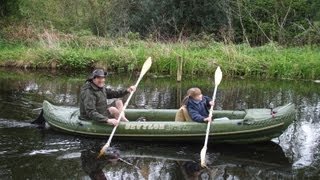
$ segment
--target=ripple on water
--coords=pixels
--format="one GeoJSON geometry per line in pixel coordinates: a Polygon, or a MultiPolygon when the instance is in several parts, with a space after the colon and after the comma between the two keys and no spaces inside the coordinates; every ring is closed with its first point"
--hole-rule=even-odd
{"type": "Polygon", "coordinates": [[[40,150],[34,150],[29,153],[24,154],[26,155],[30,155],[31,156],[41,154],[50,154],[55,152],[66,151],[70,149],[66,148],[68,149],[64,149],[60,148],[62,149],[52,149],[44,150],[46,149],[40,150]]]}
{"type": "Polygon", "coordinates": [[[13,120],[4,119],[0,119],[0,128],[13,128],[28,127],[34,127],[34,125],[30,124],[30,122],[19,121],[13,120]]]}
{"type": "Polygon", "coordinates": [[[80,158],[81,154],[82,153],[76,152],[72,153],[70,153],[57,157],[58,160],[69,159],[71,159],[80,158]]]}
{"type": "Polygon", "coordinates": [[[8,151],[0,151],[0,155],[6,154],[8,151]]]}

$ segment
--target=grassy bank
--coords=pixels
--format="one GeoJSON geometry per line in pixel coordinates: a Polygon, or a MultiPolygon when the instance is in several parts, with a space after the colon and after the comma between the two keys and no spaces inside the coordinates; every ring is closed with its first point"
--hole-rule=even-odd
{"type": "Polygon", "coordinates": [[[272,43],[264,46],[256,47],[250,47],[246,45],[226,45],[221,43],[206,41],[188,41],[177,43],[165,43],[150,41],[144,41],[127,38],[120,38],[115,40],[111,40],[90,36],[76,37],[65,37],[64,40],[58,40],[51,36],[46,36],[35,43],[21,44],[17,43],[11,44],[0,40],[0,66],[7,66],[27,68],[48,68],[71,69],[81,69],[91,67],[101,67],[117,71],[132,71],[140,69],[145,59],[149,56],[153,57],[154,62],[151,68],[152,72],[158,74],[169,74],[175,77],[177,68],[178,61],[183,60],[183,75],[202,75],[207,74],[212,76],[217,65],[220,65],[225,75],[232,76],[271,78],[283,78],[318,79],[320,76],[320,47],[282,47],[272,43]]]}

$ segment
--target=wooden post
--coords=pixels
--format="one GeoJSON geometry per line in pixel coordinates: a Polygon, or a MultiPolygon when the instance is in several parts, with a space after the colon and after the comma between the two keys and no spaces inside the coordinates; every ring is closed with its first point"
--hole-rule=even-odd
{"type": "Polygon", "coordinates": [[[177,90],[176,88],[176,96],[177,100],[176,103],[177,101],[176,108],[179,109],[180,108],[182,101],[182,93],[181,84],[179,81],[176,86],[177,90]]]}
{"type": "Polygon", "coordinates": [[[183,58],[180,57],[180,55],[177,59],[177,66],[178,64],[177,71],[177,81],[180,82],[182,78],[182,72],[183,62],[183,58]]]}

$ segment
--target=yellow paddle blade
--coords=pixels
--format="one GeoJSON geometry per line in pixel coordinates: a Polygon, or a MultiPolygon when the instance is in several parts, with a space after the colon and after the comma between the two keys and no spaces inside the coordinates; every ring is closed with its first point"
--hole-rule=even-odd
{"type": "Polygon", "coordinates": [[[151,57],[147,57],[149,58],[145,61],[141,70],[140,77],[143,77],[145,74],[150,68],[152,64],[152,60],[151,57]]]}
{"type": "Polygon", "coordinates": [[[220,83],[222,79],[222,72],[219,66],[218,66],[215,72],[215,84],[218,86],[220,83]]]}
{"type": "Polygon", "coordinates": [[[203,147],[200,153],[201,167],[206,167],[206,162],[205,158],[207,149],[207,147],[203,147]]]}
{"type": "Polygon", "coordinates": [[[97,155],[97,159],[98,159],[103,156],[104,156],[104,152],[102,152],[102,149],[101,149],[98,156],[97,155]]]}
{"type": "Polygon", "coordinates": [[[97,155],[97,159],[106,154],[105,153],[105,152],[108,147],[107,143],[106,145],[102,146],[104,147],[100,150],[98,157],[97,155]]]}

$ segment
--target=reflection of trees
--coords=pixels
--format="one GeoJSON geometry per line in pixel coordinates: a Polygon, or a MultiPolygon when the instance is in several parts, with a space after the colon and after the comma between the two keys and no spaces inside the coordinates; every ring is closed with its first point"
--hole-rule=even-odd
{"type": "Polygon", "coordinates": [[[199,155],[194,153],[199,149],[196,144],[182,147],[176,144],[150,143],[146,144],[140,143],[123,143],[119,145],[119,149],[123,149],[120,154],[123,159],[130,163],[118,163],[112,166],[106,166],[107,177],[112,179],[117,177],[121,179],[131,178],[136,179],[185,179],[189,180],[198,179],[247,179],[253,177],[253,179],[265,179],[265,177],[270,177],[270,179],[276,179],[279,177],[288,178],[293,176],[287,168],[291,167],[280,146],[272,142],[256,145],[213,145],[209,147],[207,169],[200,168],[199,155]],[[233,151],[237,148],[237,152],[233,151]]]}
{"type": "MultiPolygon", "coordinates": [[[[300,95],[300,91],[304,92],[305,89],[298,89],[299,93],[292,88],[292,83],[251,81],[238,80],[224,80],[219,87],[216,102],[216,109],[232,109],[268,107],[268,103],[272,102],[276,105],[281,105],[290,102],[300,103],[296,100],[300,95]]],[[[201,88],[204,95],[211,96],[213,91],[213,84],[208,80],[205,81],[197,80],[188,81],[177,83],[173,80],[169,79],[146,79],[145,82],[140,85],[135,93],[133,98],[130,103],[130,108],[178,108],[181,100],[185,95],[186,91],[191,87],[197,86],[201,88]]],[[[84,80],[75,79],[71,77],[63,78],[50,77],[42,78],[30,77],[30,79],[22,80],[18,80],[14,79],[10,80],[1,80],[2,87],[6,87],[6,89],[15,90],[13,94],[23,93],[27,94],[30,99],[38,102],[47,99],[57,104],[77,106],[80,90],[84,80]]],[[[115,76],[107,78],[107,85],[112,88],[118,89],[123,87],[125,88],[132,84],[127,78],[115,76]]],[[[311,96],[303,96],[308,99],[310,98],[314,101],[319,98],[318,94],[303,93],[311,96]]]]}
{"type": "MultiPolygon", "coordinates": [[[[211,166],[207,169],[200,168],[199,170],[195,171],[190,170],[186,163],[191,163],[187,161],[179,161],[163,159],[145,158],[131,158],[126,159],[135,166],[122,163],[118,163],[115,165],[106,166],[105,169],[108,169],[106,174],[108,178],[133,179],[184,179],[188,180],[199,179],[246,179],[249,177],[254,177],[254,179],[265,179],[265,177],[272,179],[277,179],[277,177],[289,178],[292,177],[291,173],[283,168],[276,166],[270,166],[255,164],[236,162],[229,161],[222,164],[218,164],[211,166]]],[[[199,166],[199,163],[193,163],[199,166]]]]}
{"type": "Polygon", "coordinates": [[[220,89],[220,94],[218,93],[217,101],[217,105],[224,106],[220,109],[234,109],[257,108],[261,108],[265,107],[268,108],[270,102],[273,102],[277,106],[285,104],[293,101],[293,92],[290,90],[286,90],[281,88],[273,87],[275,88],[267,87],[259,88],[255,87],[255,84],[245,84],[237,86],[238,83],[233,84],[229,83],[227,88],[220,89]]]}
{"type": "Polygon", "coordinates": [[[12,94],[7,94],[7,96],[12,96],[23,95],[24,98],[28,98],[30,102],[39,100],[48,99],[56,103],[60,104],[73,105],[77,103],[77,99],[76,90],[79,87],[75,84],[73,84],[62,82],[49,81],[43,82],[38,82],[34,80],[28,80],[24,81],[14,81],[6,82],[4,86],[1,87],[5,87],[10,90],[11,90],[12,94]]]}
{"type": "Polygon", "coordinates": [[[77,89],[81,87],[76,83],[65,82],[53,81],[46,81],[41,84],[39,90],[35,93],[42,96],[56,104],[71,105],[77,105],[78,101],[78,98],[77,89]]]}
{"type": "Polygon", "coordinates": [[[18,80],[6,79],[0,79],[0,117],[4,118],[13,119],[29,119],[33,115],[32,114],[29,109],[33,109],[36,105],[32,102],[34,101],[30,101],[30,98],[24,95],[24,89],[32,90],[37,88],[37,84],[36,84],[31,81],[32,82],[27,82],[18,80]]]}
{"type": "Polygon", "coordinates": [[[156,109],[157,108],[163,109],[170,108],[175,108],[175,104],[172,102],[175,102],[175,94],[173,90],[169,85],[162,87],[156,87],[148,89],[149,90],[144,89],[140,91],[138,90],[135,94],[135,101],[130,103],[133,104],[137,105],[137,107],[152,108],[156,109]]]}

